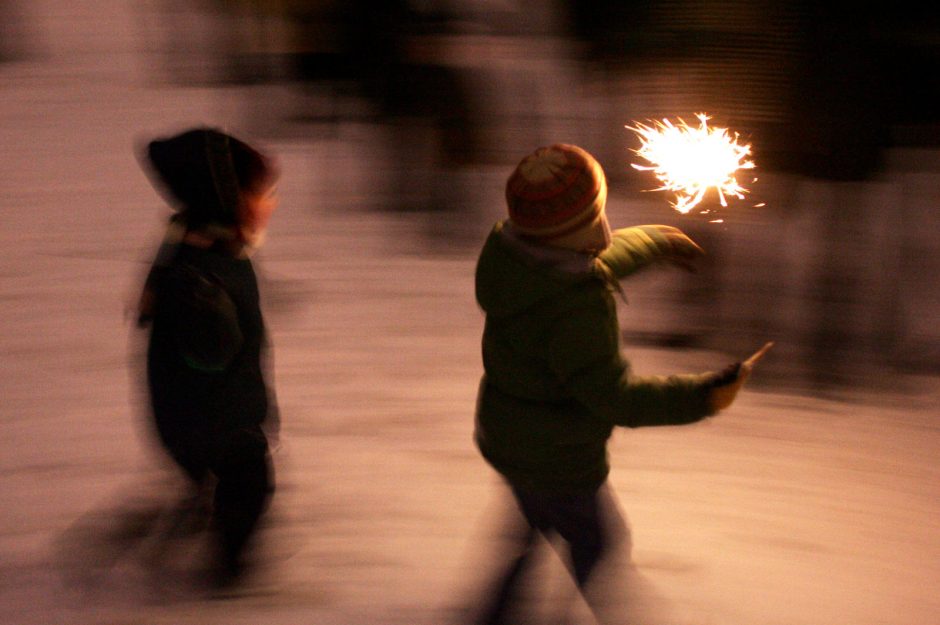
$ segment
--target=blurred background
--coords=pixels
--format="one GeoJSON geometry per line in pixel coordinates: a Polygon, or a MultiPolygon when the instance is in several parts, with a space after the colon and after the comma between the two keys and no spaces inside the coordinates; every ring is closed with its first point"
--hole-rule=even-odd
{"type": "MultiPolygon", "coordinates": [[[[428,248],[476,249],[482,230],[454,227],[489,223],[501,208],[496,192],[506,171],[534,147],[554,142],[579,143],[599,158],[611,179],[619,224],[667,220],[692,232],[710,252],[710,264],[698,275],[681,279],[654,315],[646,313],[626,326],[633,338],[658,344],[740,350],[775,337],[789,367],[774,378],[822,387],[857,384],[866,374],[897,370],[936,373],[940,364],[936,246],[939,233],[932,192],[940,133],[940,21],[936,10],[914,2],[848,10],[815,2],[551,1],[352,1],[255,0],[204,2],[141,2],[132,16],[138,80],[143,83],[217,88],[237,111],[234,120],[254,134],[308,145],[334,141],[364,177],[348,209],[419,213],[425,222],[428,248]],[[724,228],[669,213],[663,194],[643,195],[655,182],[629,167],[638,140],[623,128],[634,120],[690,117],[699,111],[713,115],[712,124],[731,128],[752,144],[759,174],[750,199],[724,211],[724,228]]],[[[11,2],[11,56],[43,52],[39,32],[31,41],[29,19],[11,2]]],[[[326,202],[335,180],[349,175],[341,166],[327,168],[313,196],[326,202]]],[[[640,285],[636,297],[656,290],[640,285]]]]}
{"type": "Polygon", "coordinates": [[[811,1],[437,0],[0,0],[0,395],[0,555],[0,607],[9,624],[47,623],[54,609],[70,610],[66,622],[213,622],[442,623],[429,605],[459,603],[483,560],[491,481],[470,440],[483,320],[473,298],[473,263],[490,226],[504,215],[503,184],[518,160],[542,144],[574,142],[597,156],[610,180],[609,216],[613,227],[659,222],[683,228],[709,253],[695,275],[657,268],[624,283],[628,304],[620,308],[627,355],[641,374],[717,368],[773,339],[776,344],[727,419],[689,434],[638,432],[612,442],[615,487],[626,494],[641,566],[673,601],[714,623],[906,623],[936,621],[938,569],[937,381],[940,370],[940,212],[940,10],[909,0],[843,8],[811,1]],[[273,529],[278,590],[232,610],[189,602],[167,606],[167,588],[143,593],[120,551],[102,546],[104,528],[173,492],[149,436],[139,389],[144,345],[124,313],[134,301],[169,214],[134,157],[140,142],[196,124],[218,125],[275,153],[282,160],[281,203],[258,259],[284,426],[273,529]],[[704,215],[679,215],[648,175],[631,167],[639,140],[624,126],[651,119],[692,119],[699,111],[752,145],[756,167],[748,196],[704,215]],[[87,594],[59,593],[62,572],[87,594]],[[749,583],[768,580],[757,595],[749,583]]]}
{"type": "MultiPolygon", "coordinates": [[[[665,278],[668,286],[634,285],[637,314],[624,323],[629,339],[659,345],[745,351],[769,338],[780,342],[775,381],[824,389],[870,383],[888,371],[935,374],[940,368],[939,292],[932,279],[939,269],[934,191],[940,140],[940,12],[913,2],[850,11],[813,2],[551,1],[170,0],[31,3],[3,0],[0,48],[7,111],[18,97],[35,113],[29,90],[45,80],[33,70],[52,67],[50,78],[79,97],[57,105],[76,109],[40,123],[48,130],[79,110],[119,103],[94,101],[93,85],[105,82],[136,102],[147,102],[158,111],[136,129],[120,128],[107,113],[99,127],[82,129],[99,141],[152,132],[176,130],[188,120],[221,123],[273,144],[285,143],[310,158],[305,202],[372,219],[379,213],[422,233],[426,252],[474,253],[491,222],[502,215],[501,185],[514,164],[534,147],[554,142],[579,143],[599,158],[611,181],[613,226],[665,221],[687,230],[709,251],[709,260],[698,275],[665,278]],[[722,225],[672,212],[650,175],[630,168],[639,141],[625,126],[638,121],[692,116],[709,112],[712,124],[730,128],[752,145],[757,171],[748,199],[721,210],[722,225]],[[175,116],[159,105],[167,93],[192,95],[203,108],[175,116]]],[[[31,185],[17,183],[17,161],[7,156],[5,196],[32,192],[31,185]]],[[[9,139],[19,121],[8,111],[5,131],[9,139]]],[[[57,180],[37,171],[48,194],[57,180]]]]}

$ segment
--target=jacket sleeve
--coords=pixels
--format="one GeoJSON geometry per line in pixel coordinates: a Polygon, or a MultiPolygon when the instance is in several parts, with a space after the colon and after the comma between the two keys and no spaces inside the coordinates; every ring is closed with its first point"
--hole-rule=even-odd
{"type": "Polygon", "coordinates": [[[659,376],[639,376],[632,373],[620,350],[617,325],[603,309],[588,308],[571,311],[558,319],[551,335],[548,352],[549,364],[572,397],[598,416],[619,426],[634,427],[662,425],[678,425],[692,423],[712,414],[707,396],[717,374],[711,373],[659,376]]]}
{"type": "Polygon", "coordinates": [[[613,230],[611,244],[597,257],[616,279],[621,280],[659,260],[687,257],[691,258],[702,253],[701,249],[678,229],[669,226],[653,225],[643,225],[613,230]]]}
{"type": "Polygon", "coordinates": [[[189,367],[206,372],[216,372],[224,370],[243,346],[244,339],[239,322],[237,307],[223,287],[215,280],[190,267],[180,266],[169,271],[166,293],[168,313],[172,318],[175,341],[180,354],[189,367]]]}

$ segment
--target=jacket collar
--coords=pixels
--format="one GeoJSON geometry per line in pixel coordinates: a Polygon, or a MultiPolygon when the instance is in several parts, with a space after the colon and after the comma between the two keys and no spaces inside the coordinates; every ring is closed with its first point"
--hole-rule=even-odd
{"type": "Polygon", "coordinates": [[[506,246],[521,256],[529,265],[550,268],[572,277],[585,277],[595,274],[596,256],[567,249],[553,247],[539,244],[521,235],[514,230],[511,224],[507,221],[502,223],[499,231],[499,235],[506,246]]]}

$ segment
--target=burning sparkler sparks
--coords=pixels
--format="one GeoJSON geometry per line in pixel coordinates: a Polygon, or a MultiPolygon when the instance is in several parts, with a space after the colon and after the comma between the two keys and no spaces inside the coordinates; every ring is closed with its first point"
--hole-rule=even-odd
{"type": "Polygon", "coordinates": [[[671,205],[685,215],[703,200],[708,189],[715,188],[722,206],[727,206],[726,195],[742,199],[748,190],[738,183],[735,175],[739,170],[755,168],[753,161],[749,160],[750,146],[737,143],[738,133],[731,135],[727,129],[707,126],[707,114],[700,113],[696,115],[701,124],[697,127],[690,126],[680,117],[675,125],[667,119],[648,125],[635,122],[636,126],[626,126],[640,137],[642,143],[640,148],[633,151],[652,165],[631,165],[640,171],[652,171],[662,184],[655,191],[665,190],[675,193],[676,201],[671,205]]]}

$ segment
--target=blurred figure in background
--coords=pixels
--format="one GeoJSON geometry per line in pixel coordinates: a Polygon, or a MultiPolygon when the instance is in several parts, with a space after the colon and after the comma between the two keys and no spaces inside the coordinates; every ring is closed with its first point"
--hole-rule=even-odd
{"type": "Polygon", "coordinates": [[[232,136],[211,128],[196,128],[168,138],[150,141],[142,159],[155,184],[176,208],[165,239],[147,277],[139,308],[139,324],[150,329],[147,375],[153,419],[160,442],[191,483],[194,506],[208,512],[217,541],[212,583],[227,588],[241,579],[246,567],[246,551],[274,489],[267,434],[277,427],[276,408],[266,380],[264,361],[267,343],[255,273],[249,255],[261,242],[275,204],[273,193],[278,171],[270,158],[232,136]]]}
{"type": "Polygon", "coordinates": [[[303,94],[326,93],[333,100],[325,114],[318,114],[314,107],[305,108],[293,119],[300,122],[363,122],[378,123],[379,137],[372,149],[385,156],[378,169],[380,194],[374,206],[381,209],[426,215],[429,243],[447,242],[445,247],[452,247],[458,239],[435,230],[462,219],[440,219],[441,212],[456,216],[468,210],[467,190],[459,189],[461,171],[481,158],[483,140],[478,88],[472,66],[456,52],[464,24],[456,3],[395,0],[353,0],[344,2],[317,2],[294,12],[291,19],[297,34],[292,68],[303,94]],[[352,105],[351,95],[360,105],[352,105]]]}
{"type": "Polygon", "coordinates": [[[8,62],[22,60],[30,55],[30,48],[29,33],[27,27],[26,20],[18,0],[0,0],[0,62],[8,62]]]}
{"type": "Polygon", "coordinates": [[[508,483],[527,526],[515,535],[514,558],[479,617],[479,623],[530,622],[518,614],[518,595],[539,536],[563,538],[573,578],[595,612],[599,611],[598,594],[608,587],[603,581],[588,587],[599,564],[630,536],[607,482],[609,468],[606,447],[614,426],[635,427],[694,423],[730,405],[747,372],[736,364],[723,371],[662,377],[634,375],[621,353],[614,293],[619,290],[619,280],[656,261],[668,261],[687,267],[703,251],[677,228],[649,225],[611,231],[605,214],[607,183],[599,162],[579,147],[559,144],[537,150],[520,162],[505,188],[510,218],[495,225],[480,255],[476,272],[476,297],[486,316],[483,343],[484,376],[479,389],[475,437],[481,453],[508,483]]]}
{"type": "Polygon", "coordinates": [[[140,44],[147,55],[153,55],[155,66],[148,70],[148,79],[160,78],[176,84],[220,87],[247,86],[276,82],[284,76],[283,57],[289,42],[287,23],[289,0],[151,0],[139,3],[137,15],[140,44]]]}

